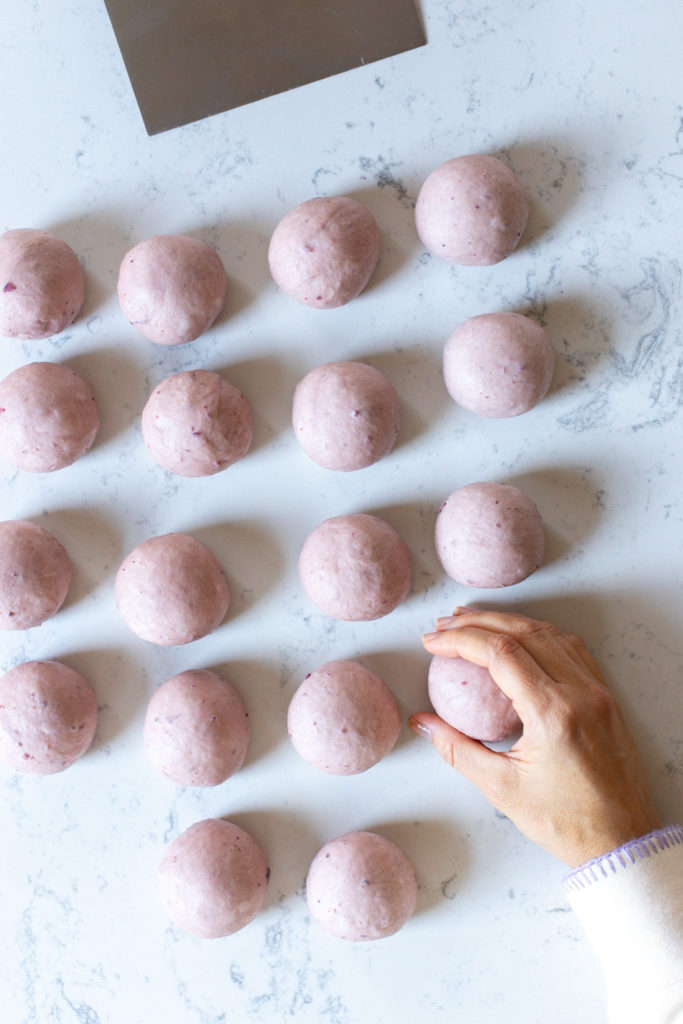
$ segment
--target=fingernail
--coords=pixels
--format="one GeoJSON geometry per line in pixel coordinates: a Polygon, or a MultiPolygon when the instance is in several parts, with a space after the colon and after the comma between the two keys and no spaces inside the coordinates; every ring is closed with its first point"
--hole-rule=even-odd
{"type": "Polygon", "coordinates": [[[450,616],[445,616],[437,618],[436,623],[437,627],[444,625],[448,623],[452,623],[455,619],[455,615],[448,615],[450,616]]]}
{"type": "Polygon", "coordinates": [[[428,642],[435,639],[439,636],[438,632],[433,632],[424,634],[422,638],[423,642],[428,642]]]}
{"type": "Polygon", "coordinates": [[[420,720],[413,717],[408,719],[408,726],[412,731],[429,739],[431,739],[431,732],[427,725],[420,720]]]}

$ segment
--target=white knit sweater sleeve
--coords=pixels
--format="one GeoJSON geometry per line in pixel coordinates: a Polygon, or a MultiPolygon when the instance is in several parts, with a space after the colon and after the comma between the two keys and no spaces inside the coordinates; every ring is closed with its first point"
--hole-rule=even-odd
{"type": "Polygon", "coordinates": [[[607,1016],[611,1024],[683,1024],[683,826],[673,825],[637,839],[578,868],[565,878],[565,892],[596,951],[604,971],[607,993],[607,1016]]]}

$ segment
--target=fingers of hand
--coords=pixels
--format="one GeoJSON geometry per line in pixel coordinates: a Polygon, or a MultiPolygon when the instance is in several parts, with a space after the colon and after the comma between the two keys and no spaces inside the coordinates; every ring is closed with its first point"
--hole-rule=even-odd
{"type": "Polygon", "coordinates": [[[484,790],[486,781],[506,770],[505,755],[495,753],[479,743],[450,726],[435,714],[424,712],[420,712],[410,717],[408,724],[412,730],[430,739],[444,761],[459,771],[478,786],[484,790]]]}

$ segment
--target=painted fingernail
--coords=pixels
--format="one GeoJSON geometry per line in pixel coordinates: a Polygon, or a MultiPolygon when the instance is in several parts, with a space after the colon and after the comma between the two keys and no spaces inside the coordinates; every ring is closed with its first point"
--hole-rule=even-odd
{"type": "Polygon", "coordinates": [[[425,737],[431,740],[431,732],[427,725],[420,720],[412,716],[408,721],[408,725],[411,730],[417,734],[425,737]]]}

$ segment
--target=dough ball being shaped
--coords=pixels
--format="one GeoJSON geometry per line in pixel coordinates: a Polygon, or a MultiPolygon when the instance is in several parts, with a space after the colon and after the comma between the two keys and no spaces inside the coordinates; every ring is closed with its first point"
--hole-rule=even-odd
{"type": "Polygon", "coordinates": [[[381,372],[366,364],[355,362],[339,362],[322,365],[312,370],[299,383],[294,392],[292,419],[297,440],[312,459],[324,468],[343,471],[354,471],[374,464],[390,452],[395,443],[400,424],[399,400],[394,388],[381,372]]]}
{"type": "Polygon", "coordinates": [[[521,314],[507,312],[475,316],[461,324],[447,341],[443,354],[443,370],[446,387],[452,399],[464,408],[474,413],[491,418],[513,417],[531,410],[545,395],[550,385],[555,363],[555,354],[547,334],[541,326],[521,314]]]}
{"type": "Polygon", "coordinates": [[[39,625],[58,611],[67,595],[71,580],[71,566],[66,550],[49,531],[25,521],[9,521],[0,523],[0,629],[7,630],[27,629],[39,625]]]}
{"type": "Polygon", "coordinates": [[[358,663],[350,661],[332,661],[311,672],[298,688],[289,706],[287,722],[289,736],[299,755],[312,766],[330,774],[349,775],[364,772],[382,759],[393,747],[400,732],[401,722],[396,700],[388,687],[380,677],[358,663]]]}
{"type": "Polygon", "coordinates": [[[148,339],[159,344],[171,346],[195,340],[210,328],[224,305],[227,287],[227,277],[221,259],[211,246],[199,240],[181,235],[158,235],[139,243],[124,256],[120,268],[117,289],[120,306],[128,321],[148,339]]]}
{"type": "Polygon", "coordinates": [[[188,670],[170,678],[157,689],[149,702],[143,728],[143,739],[148,758],[153,768],[165,777],[182,786],[214,786],[223,782],[241,768],[245,758],[249,739],[248,718],[240,697],[228,681],[208,670],[188,670]]]}
{"type": "Polygon", "coordinates": [[[430,664],[428,678],[428,690],[430,699],[437,714],[450,725],[474,739],[487,742],[496,742],[504,739],[521,729],[522,723],[511,702],[495,682],[487,669],[459,657],[446,657],[434,656],[430,664]]]}
{"type": "Polygon", "coordinates": [[[0,760],[17,770],[28,773],[46,775],[63,771],[84,754],[93,741],[97,723],[97,701],[94,692],[83,676],[58,661],[29,661],[12,668],[0,681],[0,760]]]}
{"type": "Polygon", "coordinates": [[[417,882],[413,865],[395,844],[378,834],[366,831],[354,831],[341,836],[324,845],[311,863],[306,882],[307,902],[312,915],[321,926],[336,937],[355,942],[385,938],[397,932],[414,913],[417,901],[417,882]]]}
{"type": "Polygon", "coordinates": [[[215,373],[205,370],[195,370],[178,373],[166,379],[153,391],[142,413],[142,435],[148,449],[156,461],[166,470],[188,477],[208,476],[222,471],[246,455],[253,438],[253,423],[250,405],[242,392],[215,373]]]}
{"type": "Polygon", "coordinates": [[[472,483],[451,494],[444,503],[437,517],[435,531],[437,554],[447,574],[461,584],[481,588],[498,588],[518,583],[530,575],[542,564],[544,552],[544,534],[540,514],[535,504],[519,489],[511,485],[496,483],[472,483]]]}
{"type": "Polygon", "coordinates": [[[8,375],[0,384],[0,456],[17,468],[31,472],[51,472],[72,464],[89,450],[99,429],[99,417],[94,395],[89,385],[77,372],[65,365],[46,362],[35,362],[20,367],[8,375]]]}
{"type": "Polygon", "coordinates": [[[389,613],[405,599],[411,586],[411,560],[408,548],[393,528],[380,518],[366,514],[352,514],[326,519],[310,533],[303,545],[298,564],[300,580],[307,595],[320,611],[332,618],[348,621],[365,621],[379,618],[389,613]]]}
{"type": "Polygon", "coordinates": [[[84,302],[84,275],[77,256],[68,244],[45,231],[32,229],[13,229],[0,235],[0,335],[27,340],[40,339],[61,333],[75,318],[84,302]]]}
{"type": "Polygon", "coordinates": [[[171,533],[151,538],[137,546],[122,563],[116,576],[115,591],[117,607],[126,625],[140,638],[159,645],[182,645],[198,639],[210,633],[221,623],[229,608],[230,597],[226,578],[216,558],[203,544],[185,533],[171,533]]]}
{"type": "Polygon", "coordinates": [[[415,210],[416,230],[425,247],[435,255],[457,264],[471,266],[488,266],[504,260],[516,247],[526,227],[529,210],[528,200],[516,175],[497,158],[486,155],[466,155],[446,161],[429,175],[419,193],[415,210]]]}
{"type": "Polygon", "coordinates": [[[277,226],[271,238],[268,255],[271,276],[280,288],[303,304],[320,309],[334,308],[347,304],[365,288],[380,257],[381,237],[374,217],[366,207],[347,197],[315,197],[304,202],[289,212],[277,226]]]}
{"type": "Polygon", "coordinates": [[[270,872],[262,849],[249,833],[226,820],[211,818],[195,823],[172,842],[161,861],[157,873],[157,891],[162,906],[173,923],[185,931],[199,938],[215,938],[230,935],[246,926],[263,907],[270,872]]]}

